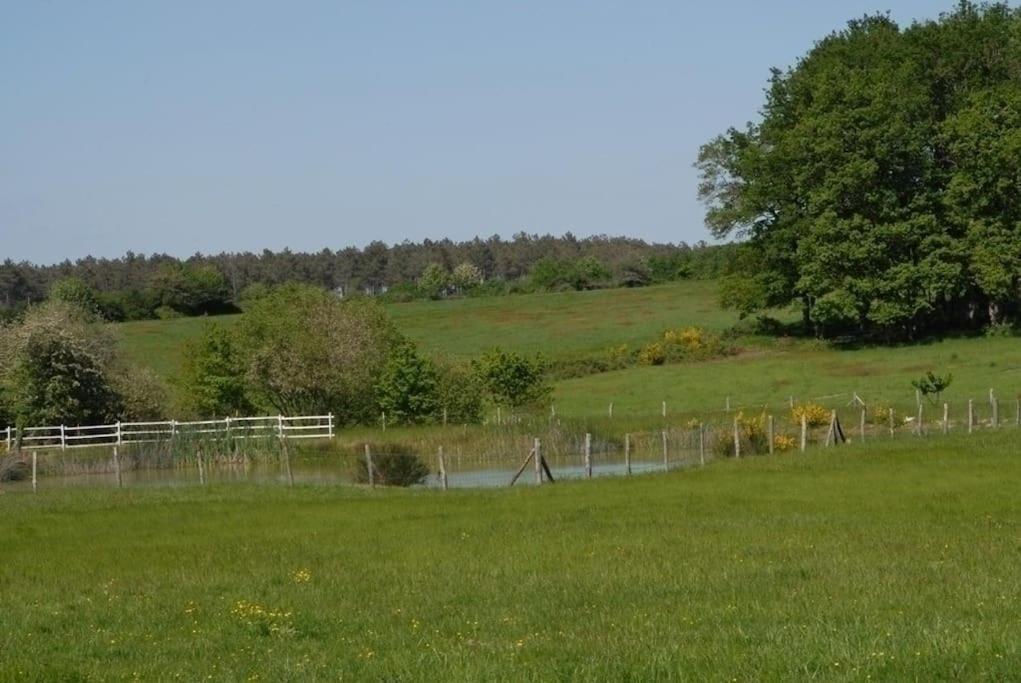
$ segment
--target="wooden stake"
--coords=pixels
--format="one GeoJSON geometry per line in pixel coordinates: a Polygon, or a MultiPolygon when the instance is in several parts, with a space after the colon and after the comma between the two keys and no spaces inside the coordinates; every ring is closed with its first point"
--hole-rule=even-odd
{"type": "Polygon", "coordinates": [[[924,436],[923,421],[923,403],[919,403],[918,406],[916,432],[918,436],[924,436]]]}
{"type": "Polygon", "coordinates": [[[666,416],[666,403],[664,400],[662,403],[662,417],[665,418],[666,416]]]}
{"type": "Polygon", "coordinates": [[[205,477],[203,465],[202,454],[201,450],[196,451],[196,458],[200,480],[200,484],[205,485],[205,477]]]}
{"type": "Polygon", "coordinates": [[[534,445],[533,448],[529,451],[528,455],[523,462],[513,477],[509,485],[513,486],[524,471],[528,464],[530,460],[534,457],[535,452],[534,445]]]}
{"type": "Polygon", "coordinates": [[[733,434],[735,458],[740,459],[741,455],[740,441],[739,420],[735,416],[733,424],[733,434]]]}
{"type": "Polygon", "coordinates": [[[591,434],[586,432],[584,443],[584,461],[586,478],[592,478],[591,442],[591,434]]]}
{"type": "Polygon", "coordinates": [[[968,434],[971,434],[973,432],[974,424],[974,404],[973,399],[968,399],[968,414],[967,418],[968,426],[968,434]]]}
{"type": "Polygon", "coordinates": [[[700,465],[705,466],[705,428],[703,423],[699,423],[699,445],[700,465]]]}
{"type": "Polygon", "coordinates": [[[448,411],[446,407],[444,407],[443,410],[443,416],[442,418],[443,422],[443,426],[447,426],[448,420],[448,411]]]}
{"type": "Polygon", "coordinates": [[[729,396],[726,397],[725,406],[725,411],[729,413],[731,409],[730,398],[729,396]]]}
{"type": "Polygon", "coordinates": [[[381,419],[382,431],[386,432],[387,424],[386,414],[385,411],[381,413],[381,419]]]}
{"type": "Polygon", "coordinates": [[[769,455],[774,455],[774,419],[772,415],[767,416],[767,428],[768,450],[769,455]]]}
{"type": "Polygon", "coordinates": [[[948,403],[944,402],[943,407],[942,431],[945,436],[949,433],[949,408],[948,403]]]}
{"type": "Polygon", "coordinates": [[[890,408],[888,412],[889,433],[891,437],[894,436],[895,425],[894,424],[894,409],[890,408]]]}
{"type": "Polygon", "coordinates": [[[661,433],[662,441],[662,452],[664,468],[667,470],[669,469],[668,460],[668,450],[667,431],[663,430],[661,433]]]}
{"type": "Polygon", "coordinates": [[[122,475],[121,464],[120,464],[118,447],[115,445],[113,448],[113,457],[115,469],[117,484],[118,488],[122,488],[122,475]]]}
{"type": "Polygon", "coordinates": [[[608,412],[608,417],[612,419],[613,415],[613,402],[609,403],[608,412]]]}
{"type": "Polygon", "coordinates": [[[831,410],[831,418],[824,443],[825,447],[836,444],[836,410],[831,410]]]}
{"type": "Polygon", "coordinates": [[[370,446],[367,442],[364,447],[364,451],[367,470],[368,482],[371,488],[375,486],[375,475],[370,446]]]}
{"type": "Polygon", "coordinates": [[[289,486],[294,486],[294,480],[289,453],[289,449],[286,438],[281,441],[283,450],[285,465],[289,486]]]}
{"type": "Polygon", "coordinates": [[[34,493],[37,492],[37,452],[32,450],[31,457],[32,470],[31,473],[32,489],[34,493]]]}
{"type": "Polygon", "coordinates": [[[801,418],[800,445],[800,451],[803,452],[806,450],[807,444],[807,418],[805,414],[802,414],[801,418]]]}
{"type": "Polygon", "coordinates": [[[441,445],[438,449],[438,465],[441,484],[443,490],[448,490],[448,478],[444,458],[443,448],[441,445]]]}
{"type": "Polygon", "coordinates": [[[534,438],[534,457],[536,484],[541,485],[542,483],[541,446],[539,438],[534,438]]]}
{"type": "Polygon", "coordinates": [[[625,466],[625,473],[628,477],[632,474],[631,461],[631,449],[630,434],[625,434],[624,452],[625,466]]]}
{"type": "Polygon", "coordinates": [[[999,404],[998,399],[994,396],[991,401],[992,415],[992,428],[999,428],[999,404]]]}
{"type": "Polygon", "coordinates": [[[866,439],[866,408],[863,406],[860,413],[860,439],[863,444],[866,439]]]}

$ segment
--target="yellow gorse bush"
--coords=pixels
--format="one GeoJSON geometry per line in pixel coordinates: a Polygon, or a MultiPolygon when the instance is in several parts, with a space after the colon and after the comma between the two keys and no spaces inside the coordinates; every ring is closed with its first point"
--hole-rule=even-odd
{"type": "Polygon", "coordinates": [[[667,353],[664,344],[660,342],[654,342],[643,347],[639,353],[638,358],[639,363],[645,365],[662,365],[666,360],[667,353]]]}
{"type": "Polygon", "coordinates": [[[791,411],[791,417],[793,422],[800,424],[803,415],[804,416],[808,426],[821,426],[829,423],[831,413],[829,409],[817,404],[800,404],[795,406],[791,411]]]}
{"type": "Polygon", "coordinates": [[[688,327],[686,328],[666,331],[663,338],[665,342],[682,347],[687,351],[695,352],[703,349],[706,345],[705,332],[701,328],[695,327],[688,327]]]}
{"type": "Polygon", "coordinates": [[[791,450],[795,447],[795,437],[785,434],[777,434],[774,438],[774,447],[775,451],[780,452],[791,450]]]}

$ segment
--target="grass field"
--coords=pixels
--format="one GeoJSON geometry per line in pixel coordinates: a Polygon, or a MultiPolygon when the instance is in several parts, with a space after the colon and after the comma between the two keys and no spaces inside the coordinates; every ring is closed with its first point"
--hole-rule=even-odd
{"type": "MultiPolygon", "coordinates": [[[[388,305],[388,311],[399,328],[429,353],[467,358],[496,346],[531,353],[540,352],[551,358],[603,351],[614,345],[647,343],[666,328],[696,325],[715,330],[724,330],[738,321],[736,313],[721,310],[716,302],[716,282],[694,281],[636,289],[618,289],[414,302],[388,305]]],[[[115,326],[130,358],[166,377],[174,376],[180,365],[183,342],[196,335],[206,323],[231,325],[239,316],[223,316],[212,318],[183,318],[164,321],[136,321],[115,326]]]]}
{"type": "MultiPolygon", "coordinates": [[[[759,407],[769,402],[778,411],[789,395],[801,400],[824,397],[820,402],[836,407],[847,403],[854,391],[871,401],[880,400],[907,409],[915,403],[911,382],[928,370],[955,375],[947,396],[957,414],[962,414],[970,397],[984,410],[988,389],[994,388],[1003,402],[1005,416],[1013,412],[1012,402],[1021,390],[1021,344],[1010,338],[954,338],[918,345],[886,348],[838,349],[812,342],[758,337],[741,339],[744,352],[734,357],[704,363],[628,369],[558,382],[555,395],[556,408],[563,416],[586,417],[605,415],[612,401],[617,415],[649,416],[659,411],[664,400],[672,411],[687,412],[720,409],[729,395],[734,406],[759,407]]],[[[737,322],[735,314],[718,309],[714,282],[685,282],[655,287],[393,304],[388,308],[399,327],[431,353],[466,357],[496,345],[528,352],[540,351],[549,358],[574,357],[626,343],[636,347],[653,339],[665,328],[695,325],[722,331],[737,322]]],[[[206,319],[188,318],[175,320],[134,322],[116,326],[130,357],[170,378],[180,365],[182,342],[198,333],[206,319]]],[[[217,324],[232,324],[236,315],[212,319],[217,324]]],[[[940,407],[930,407],[929,418],[936,418],[940,407]]]]}
{"type": "Polygon", "coordinates": [[[58,490],[0,495],[5,530],[0,559],[0,680],[806,680],[1006,680],[1016,678],[1021,654],[1021,535],[1021,505],[1017,497],[1021,460],[1017,431],[889,443],[715,463],[702,470],[516,490],[439,492],[314,487],[236,486],[109,490],[58,490]]]}
{"type": "MultiPolygon", "coordinates": [[[[1014,401],[1021,391],[1021,342],[1011,338],[964,338],[913,346],[841,350],[798,343],[791,348],[757,349],[740,356],[698,364],[635,368],[563,381],[557,384],[555,396],[558,414],[579,417],[605,414],[611,401],[617,416],[646,416],[660,412],[662,401],[667,401],[670,410],[681,412],[723,409],[727,397],[731,396],[732,406],[758,410],[767,403],[772,411],[783,410],[790,395],[801,401],[814,400],[829,407],[846,407],[855,391],[868,401],[881,401],[913,414],[916,396],[910,382],[929,370],[953,376],[953,382],[943,397],[960,420],[966,412],[968,399],[974,399],[978,411],[988,412],[988,389],[993,388],[1002,402],[1002,417],[1014,419],[1014,401]]],[[[942,406],[927,405],[926,420],[942,417],[942,406]]]]}

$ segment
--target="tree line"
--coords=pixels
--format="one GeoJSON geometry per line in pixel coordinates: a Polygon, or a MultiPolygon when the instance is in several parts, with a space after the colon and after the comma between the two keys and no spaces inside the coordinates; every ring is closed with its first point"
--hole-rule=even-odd
{"type": "Polygon", "coordinates": [[[728,131],[702,147],[697,164],[701,174],[700,196],[707,203],[707,222],[716,238],[738,237],[744,240],[722,292],[725,302],[746,314],[792,304],[800,307],[805,326],[821,336],[861,335],[889,339],[909,339],[944,329],[1004,329],[1021,318],[1021,9],[961,1],[952,12],[902,28],[887,15],[866,16],[823,38],[789,70],[773,70],[759,122],[728,131]]]}
{"type": "Polygon", "coordinates": [[[121,258],[84,258],[46,266],[8,260],[0,264],[0,309],[9,317],[29,303],[47,299],[56,289],[62,297],[86,298],[108,321],[219,313],[234,310],[250,289],[290,283],[309,284],[345,295],[368,294],[395,300],[456,295],[486,295],[512,292],[642,285],[679,279],[715,277],[725,268],[729,247],[679,244],[657,244],[629,238],[604,236],[579,239],[569,233],[561,237],[520,233],[508,241],[496,236],[463,242],[427,240],[390,245],[377,241],[363,248],[325,249],[315,253],[281,252],[197,254],[183,260],[163,254],[141,255],[129,252],[121,258]]]}

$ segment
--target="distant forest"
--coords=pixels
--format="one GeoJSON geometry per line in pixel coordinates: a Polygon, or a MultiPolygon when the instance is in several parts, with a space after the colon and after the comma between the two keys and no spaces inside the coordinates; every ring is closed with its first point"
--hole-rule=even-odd
{"type": "Polygon", "coordinates": [[[290,282],[313,284],[345,296],[372,295],[395,301],[452,296],[479,296],[521,292],[645,285],[688,278],[710,278],[720,276],[730,258],[732,246],[647,243],[639,239],[601,236],[579,239],[569,233],[563,236],[518,234],[508,241],[496,236],[463,242],[425,240],[391,245],[376,241],[361,249],[352,247],[308,253],[285,250],[279,252],[199,254],[183,259],[163,254],[142,255],[129,252],[120,258],[84,258],[46,266],[6,259],[0,266],[0,308],[9,318],[27,305],[54,296],[88,302],[110,321],[235,312],[245,298],[265,287],[290,282]]]}

